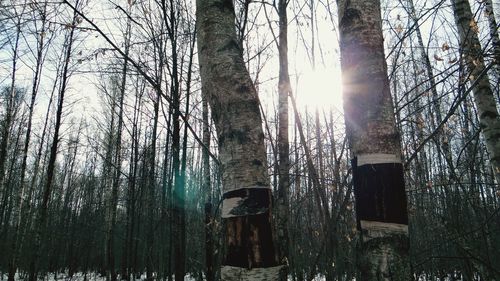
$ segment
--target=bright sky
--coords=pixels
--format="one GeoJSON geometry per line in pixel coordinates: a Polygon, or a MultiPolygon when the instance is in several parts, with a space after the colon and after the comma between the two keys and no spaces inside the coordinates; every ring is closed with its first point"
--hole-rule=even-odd
{"type": "MultiPolygon", "coordinates": [[[[311,110],[317,109],[328,110],[333,109],[342,113],[342,91],[338,49],[338,37],[335,29],[336,13],[335,1],[316,1],[315,12],[316,19],[314,27],[314,35],[309,24],[310,8],[301,1],[291,1],[288,11],[289,22],[289,54],[291,81],[299,108],[311,110]],[[333,15],[327,14],[327,7],[325,3],[329,3],[329,8],[333,15]],[[316,65],[313,70],[311,59],[316,65]],[[311,44],[313,35],[315,44],[311,44]],[[314,51],[314,60],[311,56],[314,51]]],[[[260,10],[258,18],[258,25],[253,30],[260,29],[257,40],[250,40],[251,44],[259,44],[268,45],[272,49],[270,62],[262,72],[261,81],[269,81],[260,90],[265,107],[272,108],[273,100],[277,100],[277,52],[274,44],[269,45],[272,40],[264,13],[260,10]]],[[[79,101],[72,105],[74,111],[97,111],[102,101],[96,96],[97,92],[96,86],[92,84],[99,79],[91,74],[84,75],[77,73],[71,78],[70,87],[73,94],[72,98],[79,101]]],[[[122,39],[115,25],[118,25],[116,17],[121,16],[120,22],[124,21],[123,14],[107,1],[93,3],[87,10],[92,17],[107,34],[115,33],[113,37],[120,46],[122,39]]],[[[92,49],[104,46],[109,47],[102,39],[94,33],[80,34],[81,37],[89,36],[84,41],[83,56],[89,55],[93,58],[92,49]]],[[[29,88],[33,72],[20,62],[18,73],[18,83],[22,86],[29,88]]],[[[44,99],[47,101],[51,82],[50,78],[45,84],[38,101],[39,108],[45,110],[44,99]]],[[[102,63],[102,57],[95,61],[86,60],[80,65],[75,65],[78,70],[92,68],[92,63],[102,63]]],[[[10,63],[0,63],[0,76],[7,77],[10,70],[10,63]]],[[[269,9],[269,15],[271,19],[275,34],[277,34],[277,14],[269,9]]],[[[10,48],[5,48],[0,54],[0,60],[8,61],[11,55],[10,48]]],[[[405,12],[394,10],[395,17],[401,15],[401,24],[405,24],[405,12]]],[[[53,76],[49,70],[50,64],[46,64],[44,76],[53,76]]],[[[256,10],[261,9],[261,4],[255,3],[250,6],[256,10]]],[[[393,18],[391,22],[396,25],[400,23],[393,18]]],[[[0,79],[0,84],[6,83],[6,78],[0,79]]],[[[58,58],[52,53],[49,59],[58,58]]],[[[134,32],[140,32],[140,28],[136,27],[134,32]]],[[[74,59],[80,59],[78,55],[74,59]]]]}
{"type": "Polygon", "coordinates": [[[333,109],[340,112],[343,112],[342,99],[342,93],[341,72],[338,67],[333,66],[328,68],[318,68],[314,70],[307,70],[297,76],[297,88],[295,91],[297,99],[297,103],[303,106],[307,106],[308,108],[321,109],[326,110],[333,109]]]}

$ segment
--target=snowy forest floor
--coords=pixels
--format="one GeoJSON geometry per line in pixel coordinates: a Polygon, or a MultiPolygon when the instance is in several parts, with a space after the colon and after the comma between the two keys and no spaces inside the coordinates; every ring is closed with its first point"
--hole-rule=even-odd
{"type": "MultiPolygon", "coordinates": [[[[56,274],[52,273],[49,273],[42,278],[37,279],[39,280],[48,281],[54,281],[58,280],[63,281],[105,281],[106,277],[96,272],[88,273],[87,274],[81,272],[73,274],[73,277],[68,276],[67,272],[61,272],[56,274]]],[[[28,276],[23,274],[16,273],[15,280],[28,280],[28,276]]],[[[0,273],[0,281],[7,280],[7,274],[0,273]]],[[[195,278],[188,275],[184,280],[187,281],[195,281],[195,278]]],[[[135,280],[146,280],[146,274],[141,274],[140,278],[136,278],[135,280]]]]}

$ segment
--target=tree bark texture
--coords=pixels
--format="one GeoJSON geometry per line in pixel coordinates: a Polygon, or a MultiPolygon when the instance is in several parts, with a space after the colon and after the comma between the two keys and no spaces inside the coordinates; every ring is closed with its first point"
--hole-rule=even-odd
{"type": "Polygon", "coordinates": [[[271,223],[271,195],[264,142],[264,137],[257,93],[245,65],[236,35],[234,6],[232,0],[197,0],[198,45],[203,94],[209,102],[217,132],[223,189],[224,193],[223,198],[222,216],[225,224],[226,239],[225,244],[227,251],[223,260],[221,274],[222,280],[277,280],[280,268],[275,254],[271,223]]]}
{"type": "Polygon", "coordinates": [[[500,40],[498,30],[499,26],[495,18],[495,14],[492,0],[484,0],[485,8],[485,13],[488,20],[490,38],[492,47],[493,58],[496,65],[496,75],[497,79],[500,79],[500,40]]]}
{"type": "Polygon", "coordinates": [[[339,1],[339,15],[341,59],[345,121],[347,133],[354,158],[353,163],[353,177],[355,192],[357,221],[360,234],[358,265],[361,280],[406,280],[410,279],[408,256],[408,220],[407,215],[400,142],[396,127],[387,72],[387,66],[384,53],[380,4],[378,0],[363,1],[358,0],[339,1]]]}
{"type": "Polygon", "coordinates": [[[477,77],[479,80],[477,85],[473,91],[474,99],[477,109],[480,127],[484,137],[487,149],[490,155],[490,160],[497,182],[500,183],[500,118],[493,93],[488,76],[480,74],[485,70],[483,55],[477,32],[477,25],[474,20],[468,0],[452,0],[453,8],[455,19],[459,33],[461,54],[464,60],[465,65],[469,75],[467,76],[470,81],[474,81],[477,77]]]}

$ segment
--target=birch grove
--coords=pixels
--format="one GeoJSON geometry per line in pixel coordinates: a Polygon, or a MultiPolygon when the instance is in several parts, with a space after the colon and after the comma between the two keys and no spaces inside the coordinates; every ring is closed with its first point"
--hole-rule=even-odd
{"type": "Polygon", "coordinates": [[[0,0],[0,279],[157,280],[500,280],[500,255],[499,123],[499,5],[496,1],[448,0],[363,1],[299,0],[128,0],[106,1],[70,0],[56,1],[0,0]]]}

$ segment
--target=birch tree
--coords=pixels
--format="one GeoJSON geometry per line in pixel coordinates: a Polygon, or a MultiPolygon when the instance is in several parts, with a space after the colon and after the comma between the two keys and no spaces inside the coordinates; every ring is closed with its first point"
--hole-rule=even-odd
{"type": "Polygon", "coordinates": [[[483,74],[486,68],[485,66],[480,43],[477,32],[477,24],[474,19],[472,14],[470,5],[467,0],[452,0],[453,10],[458,30],[460,43],[460,49],[468,75],[466,77],[473,82],[477,79],[477,85],[473,91],[474,95],[474,100],[477,107],[479,123],[484,137],[487,149],[490,155],[490,162],[498,184],[500,181],[500,117],[488,76],[483,74]]]}
{"type": "MultiPolygon", "coordinates": [[[[289,254],[288,218],[289,210],[289,196],[288,192],[290,185],[290,178],[289,174],[290,166],[289,151],[290,153],[288,130],[289,126],[288,117],[288,96],[291,89],[288,65],[288,33],[287,0],[280,0],[278,4],[279,24],[278,46],[279,60],[278,105],[278,138],[277,142],[279,158],[279,178],[277,199],[278,219],[277,225],[279,249],[279,257],[283,262],[287,262],[289,254]]],[[[286,274],[283,275],[281,280],[287,280],[286,274]]]]}
{"type": "Polygon", "coordinates": [[[495,62],[496,66],[496,76],[497,80],[500,79],[500,39],[498,30],[499,26],[495,17],[499,14],[495,14],[492,0],[484,0],[485,8],[485,14],[488,20],[489,32],[492,48],[493,58],[495,62]]]}
{"type": "Polygon", "coordinates": [[[236,37],[234,8],[232,0],[197,0],[198,43],[200,70],[203,94],[209,102],[217,132],[223,189],[223,200],[222,215],[225,226],[227,251],[224,257],[221,272],[221,280],[277,280],[281,266],[279,266],[275,254],[271,223],[271,194],[264,141],[258,96],[244,62],[241,48],[236,37]]]}
{"type": "Polygon", "coordinates": [[[376,0],[365,1],[352,0],[350,1],[339,1],[339,18],[341,61],[343,84],[344,110],[347,134],[354,159],[353,164],[353,179],[355,191],[357,223],[360,235],[358,265],[361,280],[406,280],[410,277],[408,258],[408,220],[406,208],[406,198],[399,135],[396,128],[387,72],[387,66],[384,53],[380,2],[376,0]]]}

